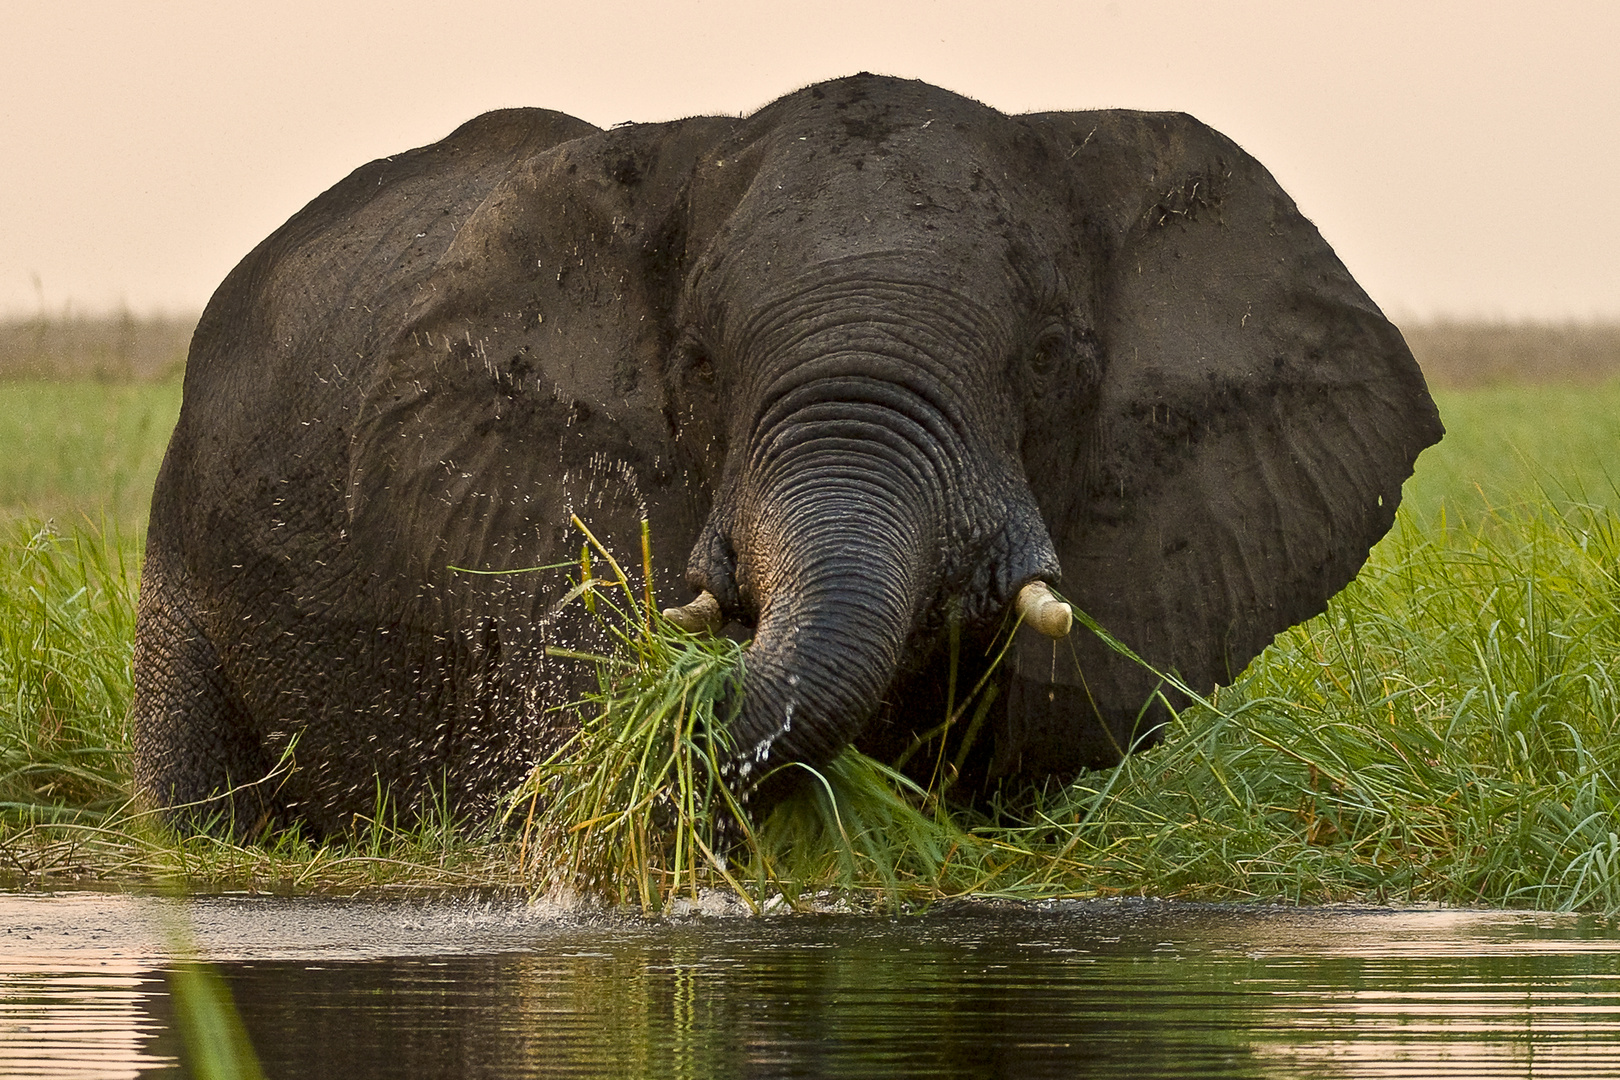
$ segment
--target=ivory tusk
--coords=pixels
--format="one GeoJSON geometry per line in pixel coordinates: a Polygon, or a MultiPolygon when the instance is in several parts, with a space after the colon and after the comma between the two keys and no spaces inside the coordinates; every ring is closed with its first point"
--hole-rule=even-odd
{"type": "Polygon", "coordinates": [[[720,603],[712,594],[705,590],[695,599],[686,606],[662,609],[663,617],[681,629],[691,633],[715,633],[724,626],[720,603]]]}
{"type": "Polygon", "coordinates": [[[1016,601],[1017,609],[1023,620],[1044,635],[1055,639],[1067,636],[1071,629],[1073,616],[1069,605],[1055,596],[1045,582],[1037,580],[1026,584],[1019,593],[1016,601]]]}

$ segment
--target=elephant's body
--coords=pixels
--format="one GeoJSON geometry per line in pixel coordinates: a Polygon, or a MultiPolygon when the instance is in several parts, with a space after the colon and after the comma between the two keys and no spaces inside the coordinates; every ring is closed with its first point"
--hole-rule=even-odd
{"type": "MultiPolygon", "coordinates": [[[[136,649],[136,768],[140,787],[193,822],[221,809],[243,829],[265,813],[331,831],[372,810],[381,789],[402,809],[444,791],[459,812],[482,812],[560,738],[589,672],[544,650],[589,645],[597,631],[579,604],[560,607],[567,570],[491,576],[458,571],[550,566],[578,556],[572,511],[618,552],[639,553],[640,520],[651,521],[658,597],[678,602],[703,587],[759,635],[748,656],[735,784],[748,789],[772,763],[823,760],[850,741],[890,755],[942,715],[949,624],[982,643],[1023,583],[1046,578],[1150,660],[1205,688],[1230,679],[1280,630],[1321,610],[1388,527],[1417,453],[1440,436],[1439,421],[1405,345],[1265,171],[1233,144],[1185,116],[1116,112],[1011,118],[923,84],[862,76],[803,90],[746,119],[707,118],[602,131],[560,114],[524,109],[481,116],[438,144],[365,166],[299,213],[232,272],[203,315],[187,366],[184,406],[154,496],[136,649]],[[256,787],[291,747],[290,769],[256,787]]],[[[1004,671],[977,775],[1063,773],[1112,762],[1153,730],[1153,678],[1082,633],[1057,644],[1024,630],[1004,671]]]]}

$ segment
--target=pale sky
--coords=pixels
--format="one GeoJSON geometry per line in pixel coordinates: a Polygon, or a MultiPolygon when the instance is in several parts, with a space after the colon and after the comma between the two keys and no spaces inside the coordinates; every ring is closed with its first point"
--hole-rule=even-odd
{"type": "Polygon", "coordinates": [[[299,2],[104,2],[0,0],[0,316],[73,310],[195,313],[234,263],[303,204],[366,160],[436,140],[477,112],[526,104],[563,110],[597,124],[747,112],[806,83],[863,70],[924,79],[1010,112],[1111,107],[1185,110],[1227,133],[1270,168],[1377,302],[1396,318],[1620,319],[1620,4],[1613,0],[1237,0],[938,0],[667,0],[299,2]]]}

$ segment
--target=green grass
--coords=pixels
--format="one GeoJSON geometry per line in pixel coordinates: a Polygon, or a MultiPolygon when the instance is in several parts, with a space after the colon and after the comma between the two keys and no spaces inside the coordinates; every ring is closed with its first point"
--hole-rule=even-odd
{"type": "Polygon", "coordinates": [[[523,884],[510,844],[487,830],[471,832],[440,816],[400,830],[384,812],[350,841],[313,845],[290,832],[247,847],[204,836],[176,840],[131,802],[128,714],[131,693],[130,660],[140,545],[85,525],[60,531],[36,520],[9,522],[0,555],[0,880],[181,880],[199,887],[237,886],[279,891],[406,886],[456,887],[523,884]]]}
{"type": "MultiPolygon", "coordinates": [[[[1326,615],[1282,635],[1237,684],[1178,718],[1165,744],[1114,769],[1021,800],[1019,814],[969,817],[852,753],[837,759],[751,833],[706,788],[712,703],[736,672],[736,649],[658,626],[600,558],[576,600],[621,611],[621,652],[607,661],[579,741],[514,795],[505,833],[429,819],[406,831],[378,824],[345,841],[314,846],[292,834],[247,846],[167,836],[127,803],[128,655],[139,544],[131,531],[24,520],[31,496],[13,496],[0,576],[0,871],[19,878],[180,878],[196,887],[247,886],[269,890],[566,885],[635,907],[659,909],[705,888],[738,891],[750,905],[801,904],[828,891],[895,908],[960,895],[1038,896],[1135,894],[1226,899],[1410,900],[1620,912],[1620,498],[1608,477],[1620,475],[1620,382],[1597,386],[1492,388],[1437,395],[1451,435],[1422,459],[1394,531],[1326,615]]],[[[54,407],[88,413],[121,408],[123,387],[61,383],[54,407]]],[[[94,444],[153,461],[162,444],[155,411],[141,435],[94,444]]],[[[74,454],[53,448],[48,425],[0,450],[70,463],[74,454]]],[[[107,490],[55,482],[35,490],[76,491],[64,505],[106,505],[107,490]]]]}
{"type": "Polygon", "coordinates": [[[1180,718],[1163,748],[1132,759],[1112,776],[1091,778],[1049,800],[1046,843],[1061,835],[1079,838],[1073,853],[1096,868],[1092,881],[1111,890],[1226,898],[1420,900],[1620,911],[1620,554],[1620,519],[1608,508],[1571,508],[1529,503],[1488,514],[1466,527],[1403,518],[1360,579],[1336,599],[1326,615],[1284,634],[1236,685],[1180,718]],[[1078,828],[1055,826],[1084,814],[1078,828]]]}
{"type": "Polygon", "coordinates": [[[561,850],[567,883],[655,910],[687,884],[736,889],[750,905],[777,893],[791,903],[824,888],[858,892],[892,906],[966,895],[1037,897],[1133,893],[1218,899],[1427,901],[1620,911],[1620,520],[1610,508],[1525,499],[1457,525],[1441,510],[1426,524],[1407,511],[1361,578],[1321,618],[1286,632],[1237,684],[1180,716],[1163,747],[1131,758],[1121,768],[1019,800],[1019,812],[968,816],[849,751],[733,849],[734,863],[714,858],[713,822],[694,812],[690,778],[671,772],[672,744],[694,725],[691,701],[713,702],[737,656],[681,634],[643,632],[633,594],[625,590],[627,654],[605,662],[599,715],[566,754],[543,770],[556,817],[536,837],[542,866],[561,850]],[[654,828],[659,800],[679,806],[671,831],[654,828]],[[600,762],[611,759],[616,773],[604,784],[600,762]],[[682,858],[679,835],[697,824],[682,858]]]}
{"type": "Polygon", "coordinates": [[[129,788],[127,716],[131,692],[128,656],[134,628],[133,603],[137,572],[133,548],[86,530],[63,535],[40,523],[11,523],[0,559],[0,744],[0,812],[26,820],[103,817],[125,802],[129,788]]]}
{"type": "Polygon", "coordinates": [[[1434,393],[1448,431],[1443,442],[1422,454],[1415,476],[1406,484],[1403,504],[1425,521],[1432,520],[1444,504],[1454,518],[1512,503],[1529,507],[1549,500],[1559,506],[1587,503],[1620,508],[1620,383],[1619,379],[1591,386],[1560,384],[1489,387],[1471,391],[1445,390],[1434,393]]]}
{"type": "Polygon", "coordinates": [[[0,381],[0,519],[27,516],[54,517],[59,523],[105,522],[124,536],[143,535],[152,488],[181,403],[179,379],[153,383],[64,382],[35,380],[0,381]]]}

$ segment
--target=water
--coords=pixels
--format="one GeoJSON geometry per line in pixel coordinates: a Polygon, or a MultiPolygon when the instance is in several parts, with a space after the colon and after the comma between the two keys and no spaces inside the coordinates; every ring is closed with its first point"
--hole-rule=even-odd
{"type": "Polygon", "coordinates": [[[221,897],[187,902],[85,894],[0,896],[0,1077],[182,1076],[165,975],[181,927],[223,970],[270,1077],[754,1077],[937,1076],[1077,1077],[1620,1077],[1620,930],[1594,919],[1470,911],[1238,908],[1131,902],[967,907],[898,920],[842,915],[693,918],[655,924],[472,901],[370,902],[221,897]]]}

